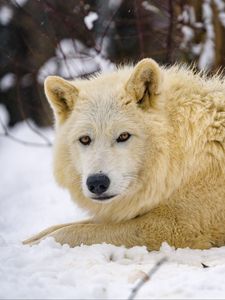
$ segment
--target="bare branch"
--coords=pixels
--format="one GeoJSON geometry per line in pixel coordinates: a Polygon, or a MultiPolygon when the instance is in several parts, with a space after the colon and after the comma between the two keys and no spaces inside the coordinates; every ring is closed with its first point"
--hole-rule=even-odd
{"type": "Polygon", "coordinates": [[[122,1],[121,3],[118,7],[113,13],[109,21],[102,34],[98,48],[95,48],[96,52],[100,53],[102,52],[102,48],[104,40],[113,21],[120,8],[120,7],[122,4],[123,0],[122,1]]]}
{"type": "Polygon", "coordinates": [[[166,58],[168,62],[171,62],[172,51],[173,43],[172,45],[173,37],[174,19],[174,12],[173,1],[171,0],[169,0],[169,4],[168,2],[169,8],[169,23],[167,39],[167,53],[166,58]]]}
{"type": "Polygon", "coordinates": [[[51,144],[38,143],[22,140],[12,135],[8,132],[4,132],[6,133],[0,133],[0,137],[5,137],[10,139],[13,140],[13,141],[23,145],[26,146],[43,147],[50,147],[53,145],[51,144]]]}
{"type": "Polygon", "coordinates": [[[33,126],[31,124],[27,118],[23,109],[23,105],[21,99],[19,88],[18,75],[17,64],[16,67],[16,73],[17,77],[16,84],[16,98],[18,102],[19,106],[19,108],[21,115],[29,128],[36,134],[40,137],[45,141],[47,145],[51,146],[52,144],[49,140],[43,133],[33,126]]]}
{"type": "Polygon", "coordinates": [[[39,143],[27,141],[23,140],[12,135],[9,131],[7,127],[0,118],[0,124],[3,130],[3,133],[0,133],[0,137],[3,137],[8,138],[20,144],[27,146],[44,147],[51,147],[52,145],[52,143],[50,141],[46,143],[39,143]]]}
{"type": "Polygon", "coordinates": [[[141,288],[159,269],[164,263],[168,261],[169,260],[165,257],[161,259],[160,259],[148,273],[147,275],[142,278],[132,290],[132,291],[129,297],[128,296],[128,300],[133,300],[136,296],[138,292],[141,288]]]}
{"type": "Polygon", "coordinates": [[[134,1],[135,5],[136,21],[138,33],[139,42],[140,50],[140,56],[142,59],[145,55],[144,50],[144,48],[143,31],[141,18],[140,13],[140,1],[136,0],[134,1]]]}

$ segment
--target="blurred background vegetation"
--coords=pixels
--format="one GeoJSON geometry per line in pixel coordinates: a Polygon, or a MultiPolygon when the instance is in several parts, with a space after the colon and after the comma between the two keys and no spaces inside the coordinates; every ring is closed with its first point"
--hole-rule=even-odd
{"type": "Polygon", "coordinates": [[[190,64],[195,63],[197,69],[204,69],[210,72],[215,72],[225,66],[225,0],[93,0],[0,0],[0,103],[6,107],[9,113],[9,124],[0,124],[6,129],[23,120],[33,120],[38,126],[47,126],[52,124],[52,116],[43,93],[43,81],[46,76],[56,74],[69,79],[80,77],[85,77],[101,70],[112,68],[116,64],[135,62],[144,57],[152,57],[160,63],[169,65],[178,62],[190,64]]]}

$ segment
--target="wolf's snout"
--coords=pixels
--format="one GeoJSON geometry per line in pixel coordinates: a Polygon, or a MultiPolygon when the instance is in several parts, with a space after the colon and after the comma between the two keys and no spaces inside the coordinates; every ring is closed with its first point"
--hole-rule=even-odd
{"type": "Polygon", "coordinates": [[[89,176],[86,183],[89,190],[91,192],[97,195],[101,195],[102,194],[107,190],[110,184],[110,180],[107,175],[101,174],[95,174],[90,176],[89,176]]]}

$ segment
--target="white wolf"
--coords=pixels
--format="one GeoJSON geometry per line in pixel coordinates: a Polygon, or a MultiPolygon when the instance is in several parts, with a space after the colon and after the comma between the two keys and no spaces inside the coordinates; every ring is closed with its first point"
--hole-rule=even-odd
{"type": "Polygon", "coordinates": [[[54,159],[55,177],[59,184],[69,190],[73,199],[82,207],[90,212],[91,218],[87,223],[57,225],[48,229],[25,242],[32,244],[47,236],[53,236],[60,243],[67,243],[72,246],[105,242],[126,246],[145,245],[150,249],[158,249],[164,240],[176,247],[187,247],[204,249],[225,244],[225,85],[224,80],[216,76],[208,79],[205,75],[195,74],[186,68],[177,66],[169,68],[160,67],[156,62],[150,59],[144,59],[134,67],[125,67],[111,73],[99,75],[88,80],[67,81],[59,77],[51,76],[46,79],[45,86],[46,95],[53,109],[56,120],[56,137],[54,159]]]}

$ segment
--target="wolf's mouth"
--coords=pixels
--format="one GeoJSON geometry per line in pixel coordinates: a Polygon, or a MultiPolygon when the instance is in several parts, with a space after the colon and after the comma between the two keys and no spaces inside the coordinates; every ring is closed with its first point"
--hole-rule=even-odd
{"type": "Polygon", "coordinates": [[[103,196],[95,197],[91,197],[91,199],[101,201],[108,200],[113,198],[117,196],[118,195],[113,195],[109,196],[103,196]]]}

